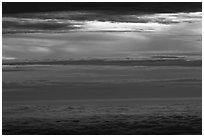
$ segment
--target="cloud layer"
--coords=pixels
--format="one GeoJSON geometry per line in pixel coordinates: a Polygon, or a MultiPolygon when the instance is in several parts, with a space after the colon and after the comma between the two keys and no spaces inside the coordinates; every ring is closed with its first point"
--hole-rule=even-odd
{"type": "Polygon", "coordinates": [[[110,14],[110,15],[102,13],[80,12],[58,12],[56,13],[38,13],[22,14],[8,17],[3,17],[3,33],[18,33],[51,32],[58,32],[81,31],[159,31],[162,29],[175,24],[196,23],[201,22],[202,18],[202,12],[184,13],[170,13],[150,14],[120,15],[110,14]]]}
{"type": "Polygon", "coordinates": [[[87,58],[106,57],[110,58],[117,57],[133,57],[142,58],[151,53],[155,55],[165,54],[181,54],[183,56],[188,56],[195,55],[192,53],[201,53],[202,46],[201,42],[202,28],[201,30],[202,16],[202,12],[178,13],[166,13],[144,14],[123,14],[119,15],[95,12],[74,12],[60,12],[38,13],[15,14],[3,17],[3,57],[7,58],[18,59],[53,59],[60,58],[64,59],[71,58],[87,58]]]}

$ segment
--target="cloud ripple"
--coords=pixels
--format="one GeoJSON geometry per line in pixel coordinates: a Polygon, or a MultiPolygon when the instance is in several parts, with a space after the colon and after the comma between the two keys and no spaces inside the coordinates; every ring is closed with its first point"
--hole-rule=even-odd
{"type": "Polygon", "coordinates": [[[104,13],[97,13],[84,12],[83,14],[79,12],[75,12],[71,13],[67,12],[53,12],[51,13],[34,13],[18,15],[15,15],[3,17],[3,33],[32,33],[39,32],[43,33],[50,32],[56,33],[58,32],[81,31],[134,31],[138,32],[143,31],[159,31],[163,28],[176,24],[189,23],[189,24],[201,22],[202,20],[202,12],[181,13],[177,13],[143,14],[130,14],[120,15],[104,13]]]}

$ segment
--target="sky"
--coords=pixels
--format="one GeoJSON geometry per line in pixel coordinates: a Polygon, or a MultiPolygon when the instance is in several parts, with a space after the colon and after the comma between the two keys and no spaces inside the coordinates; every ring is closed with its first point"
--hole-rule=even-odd
{"type": "Polygon", "coordinates": [[[3,3],[2,34],[3,34],[2,55],[3,60],[32,60],[55,59],[64,59],[105,58],[148,58],[154,55],[168,55],[179,57],[188,56],[186,57],[194,58],[201,57],[202,49],[202,20],[201,3],[136,3],[125,4],[121,3],[70,3],[61,4],[45,3],[41,4],[37,3],[33,4],[23,3],[3,3]]]}

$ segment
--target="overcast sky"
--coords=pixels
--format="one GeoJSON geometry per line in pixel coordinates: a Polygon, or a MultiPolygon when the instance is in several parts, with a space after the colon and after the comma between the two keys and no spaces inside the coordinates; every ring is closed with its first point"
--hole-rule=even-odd
{"type": "Polygon", "coordinates": [[[88,8],[84,10],[67,10],[59,11],[59,5],[57,10],[50,11],[50,7],[48,12],[43,10],[42,5],[39,11],[27,12],[27,8],[22,11],[18,10],[18,8],[14,8],[13,13],[10,6],[3,4],[3,10],[4,12],[2,21],[3,25],[3,59],[56,59],[61,58],[65,59],[74,58],[85,58],[124,57],[135,57],[140,58],[152,53],[159,55],[162,54],[189,55],[202,52],[202,14],[198,7],[192,6],[192,9],[186,6],[186,9],[178,10],[181,4],[177,4],[176,9],[168,8],[173,10],[164,10],[165,8],[158,12],[156,8],[151,11],[144,9],[140,6],[140,10],[132,8],[122,8],[110,10],[95,10],[88,8]]]}

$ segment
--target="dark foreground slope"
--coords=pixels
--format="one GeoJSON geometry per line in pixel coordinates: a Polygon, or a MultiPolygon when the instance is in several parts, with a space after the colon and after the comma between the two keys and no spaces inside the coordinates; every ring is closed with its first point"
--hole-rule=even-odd
{"type": "Polygon", "coordinates": [[[2,113],[3,134],[12,135],[23,135],[58,134],[67,135],[71,134],[76,135],[100,134],[108,135],[143,134],[171,134],[175,135],[180,134],[184,135],[189,134],[193,135],[197,134],[201,134],[202,128],[202,68],[198,66],[135,66],[97,65],[11,65],[3,67],[3,115],[2,113]]]}
{"type": "Polygon", "coordinates": [[[55,105],[47,104],[41,105],[44,103],[28,105],[5,105],[3,108],[3,134],[6,135],[57,135],[55,134],[64,135],[124,135],[128,134],[133,135],[157,135],[161,134],[168,135],[191,135],[202,134],[201,101],[200,99],[181,99],[174,100],[167,99],[161,100],[142,100],[136,101],[132,100],[128,101],[128,100],[119,102],[115,101],[110,102],[106,101],[93,101],[88,103],[79,101],[75,104],[68,102],[61,102],[61,104],[55,105]]]}

